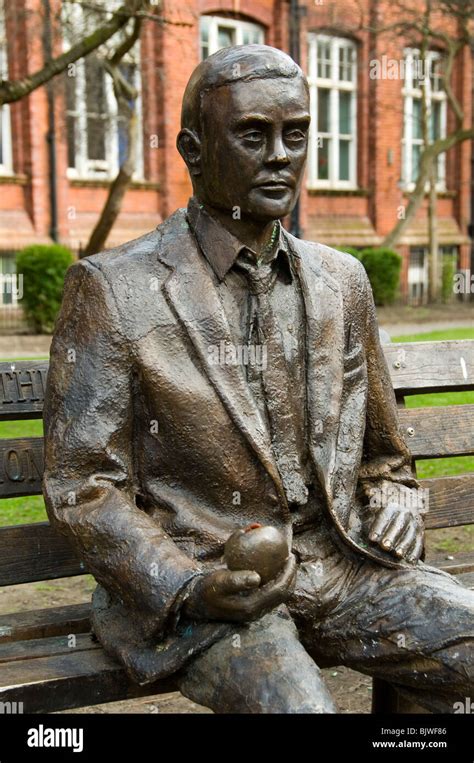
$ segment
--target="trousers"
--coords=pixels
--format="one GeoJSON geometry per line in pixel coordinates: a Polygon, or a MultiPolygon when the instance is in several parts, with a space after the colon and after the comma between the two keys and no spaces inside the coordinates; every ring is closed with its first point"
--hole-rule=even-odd
{"type": "Polygon", "coordinates": [[[456,703],[474,695],[474,593],[447,574],[420,562],[412,568],[385,568],[341,546],[328,524],[321,523],[294,536],[293,547],[298,563],[296,586],[289,601],[251,623],[238,624],[226,635],[188,663],[178,678],[180,691],[190,699],[219,713],[335,713],[337,709],[324,683],[320,667],[343,665],[390,682],[408,699],[432,712],[453,713],[456,703]]]}

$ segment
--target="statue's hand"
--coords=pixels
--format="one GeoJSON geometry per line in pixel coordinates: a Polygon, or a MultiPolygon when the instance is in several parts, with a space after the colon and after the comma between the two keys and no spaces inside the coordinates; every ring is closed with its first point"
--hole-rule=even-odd
{"type": "Polygon", "coordinates": [[[412,563],[418,560],[422,552],[424,531],[423,520],[419,513],[410,508],[400,506],[395,503],[390,503],[379,510],[369,532],[369,539],[380,546],[383,550],[412,563]]]}
{"type": "Polygon", "coordinates": [[[282,572],[277,578],[260,587],[260,576],[256,572],[249,570],[230,571],[226,569],[217,570],[198,578],[195,586],[184,604],[184,614],[193,619],[216,620],[243,622],[253,620],[287,600],[293,589],[296,579],[296,559],[291,553],[282,572]]]}

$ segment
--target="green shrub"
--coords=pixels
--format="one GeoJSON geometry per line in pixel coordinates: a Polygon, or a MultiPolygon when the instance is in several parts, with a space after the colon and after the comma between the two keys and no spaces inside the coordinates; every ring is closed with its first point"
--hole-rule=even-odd
{"type": "Polygon", "coordinates": [[[390,249],[381,247],[379,248],[368,248],[361,251],[360,258],[365,268],[370,281],[376,305],[385,305],[393,303],[397,295],[402,263],[402,256],[390,249]]]}
{"type": "Polygon", "coordinates": [[[23,296],[21,302],[26,319],[35,333],[52,333],[54,322],[60,306],[61,302],[65,273],[74,260],[72,252],[64,246],[53,244],[49,245],[32,245],[25,248],[18,253],[16,260],[16,266],[17,274],[22,275],[23,296]]]}
{"type": "Polygon", "coordinates": [[[373,248],[357,249],[353,247],[340,247],[340,251],[348,253],[352,255],[362,262],[367,273],[372,289],[376,305],[383,305],[390,304],[395,300],[398,290],[402,259],[401,255],[387,248],[373,248]]]}

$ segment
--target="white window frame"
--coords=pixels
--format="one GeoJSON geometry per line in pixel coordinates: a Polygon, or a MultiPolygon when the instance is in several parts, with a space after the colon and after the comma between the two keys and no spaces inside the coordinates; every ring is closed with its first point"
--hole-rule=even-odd
{"type": "MultiPolygon", "coordinates": [[[[4,104],[0,109],[1,134],[2,138],[3,161],[0,161],[0,175],[13,175],[13,169],[12,143],[11,122],[11,116],[9,104],[4,104]]],[[[0,0],[0,79],[8,80],[8,57],[6,27],[4,7],[3,0],[0,0]]]]}
{"type": "Polygon", "coordinates": [[[310,91],[311,124],[309,134],[308,171],[308,189],[347,189],[353,190],[357,188],[357,46],[352,40],[311,32],[308,36],[308,80],[310,91]],[[329,89],[329,133],[319,134],[317,118],[318,88],[329,89]],[[339,132],[339,92],[352,93],[350,113],[350,132],[343,134],[339,132]],[[318,139],[330,139],[329,150],[329,179],[318,179],[318,159],[319,143],[318,139]],[[339,142],[341,138],[346,139],[349,145],[349,180],[339,180],[339,142]],[[318,44],[330,45],[330,69],[328,77],[318,77],[317,63],[318,53],[318,44]],[[352,80],[339,80],[339,54],[341,50],[352,52],[352,80]]]}
{"type": "Polygon", "coordinates": [[[207,57],[211,55],[219,50],[218,39],[218,27],[224,27],[230,29],[235,33],[235,44],[240,45],[244,44],[244,32],[258,37],[257,44],[264,44],[265,38],[265,30],[261,25],[251,22],[244,21],[237,19],[223,17],[211,15],[202,15],[200,18],[200,57],[202,61],[202,49],[205,45],[208,49],[207,57]],[[207,45],[203,38],[203,31],[205,27],[208,31],[208,38],[207,45]]]}
{"type": "MultiPolygon", "coordinates": [[[[402,92],[404,99],[404,121],[402,143],[402,174],[401,183],[403,188],[408,191],[413,191],[417,182],[412,180],[413,166],[413,145],[423,146],[423,138],[414,138],[413,104],[415,100],[422,102],[422,86],[412,84],[414,69],[413,62],[415,58],[419,58],[419,50],[414,48],[406,48],[404,52],[405,58],[405,72],[404,85],[402,92]]],[[[424,86],[426,90],[426,95],[429,121],[431,113],[431,103],[436,102],[440,103],[440,137],[445,138],[447,126],[447,96],[445,90],[433,90],[431,82],[432,65],[434,60],[441,60],[441,54],[436,51],[427,51],[426,62],[428,69],[428,76],[424,78],[424,86]]],[[[436,190],[443,192],[446,188],[446,153],[444,152],[438,156],[437,163],[438,178],[436,184],[436,190]]]]}
{"type": "MultiPolygon", "coordinates": [[[[76,86],[76,108],[72,111],[68,111],[66,106],[66,114],[73,116],[77,121],[76,147],[75,151],[76,167],[67,167],[67,177],[71,179],[113,179],[119,171],[119,145],[118,104],[114,94],[112,79],[104,69],[104,82],[106,106],[109,117],[106,124],[105,135],[105,160],[97,160],[89,159],[87,155],[87,122],[88,116],[86,108],[86,67],[84,58],[78,60],[74,65],[74,79],[76,86]]],[[[131,180],[140,180],[144,177],[143,154],[143,134],[140,62],[140,41],[138,40],[128,55],[124,57],[123,64],[133,62],[135,66],[135,80],[133,84],[138,93],[135,106],[137,118],[137,147],[136,166],[131,180]]],[[[72,6],[73,22],[78,30],[84,29],[83,9],[79,6],[72,6]]],[[[63,42],[66,50],[69,46],[66,37],[63,42]]],[[[116,0],[112,0],[112,4],[118,4],[116,0]]]]}

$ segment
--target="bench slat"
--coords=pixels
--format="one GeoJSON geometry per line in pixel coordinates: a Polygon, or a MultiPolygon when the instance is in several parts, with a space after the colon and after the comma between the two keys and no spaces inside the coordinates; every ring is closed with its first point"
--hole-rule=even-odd
{"type": "Polygon", "coordinates": [[[399,409],[399,414],[401,429],[412,454],[416,458],[432,458],[474,454],[474,405],[456,405],[452,406],[425,408],[399,409]]]}
{"type": "Polygon", "coordinates": [[[474,553],[470,552],[458,552],[451,554],[445,552],[430,555],[426,561],[427,564],[443,570],[453,575],[463,575],[474,571],[474,553]]]}
{"type": "Polygon", "coordinates": [[[0,363],[0,420],[15,420],[41,418],[49,363],[45,361],[32,361],[4,362],[0,363]]]}
{"type": "Polygon", "coordinates": [[[87,572],[85,566],[78,558],[67,539],[60,534],[47,523],[37,523],[33,524],[0,528],[0,586],[59,578],[83,574],[87,572]]]}
{"type": "Polygon", "coordinates": [[[448,341],[393,343],[384,344],[383,348],[394,388],[400,394],[416,394],[443,391],[462,391],[474,388],[474,340],[448,340],[448,341]]]}
{"type": "Polygon", "coordinates": [[[0,439],[0,498],[8,498],[42,494],[42,487],[41,483],[44,467],[43,438],[26,438],[0,439]]]}
{"type": "Polygon", "coordinates": [[[429,511],[425,518],[425,525],[427,529],[459,526],[474,523],[474,474],[466,474],[464,475],[420,480],[420,487],[429,489],[429,511]]]}
{"type": "Polygon", "coordinates": [[[0,644],[0,665],[11,662],[42,657],[48,657],[71,653],[74,650],[85,651],[102,648],[97,641],[93,641],[89,632],[83,634],[67,634],[59,636],[22,641],[16,641],[3,644],[0,644]],[[74,646],[72,640],[70,635],[74,635],[74,646]]]}
{"type": "Polygon", "coordinates": [[[52,712],[71,708],[176,691],[176,683],[170,678],[141,687],[130,681],[123,668],[106,656],[101,648],[71,649],[65,654],[18,660],[0,664],[0,702],[22,701],[24,713],[52,712]]]}
{"type": "Polygon", "coordinates": [[[25,641],[29,639],[37,639],[74,633],[87,633],[90,628],[90,618],[91,604],[90,602],[83,604],[66,605],[59,607],[51,607],[39,610],[23,611],[7,614],[0,616],[0,645],[14,641],[25,641]]]}

